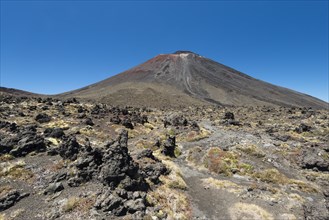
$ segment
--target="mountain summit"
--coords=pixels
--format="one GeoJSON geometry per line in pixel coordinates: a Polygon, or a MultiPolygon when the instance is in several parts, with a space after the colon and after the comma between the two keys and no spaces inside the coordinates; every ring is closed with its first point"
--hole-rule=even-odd
{"type": "Polygon", "coordinates": [[[303,107],[324,108],[328,108],[328,103],[307,95],[285,88],[277,86],[258,80],[238,71],[195,53],[190,51],[178,51],[171,54],[161,54],[133,68],[114,76],[99,82],[83,88],[62,94],[61,96],[68,97],[72,96],[93,99],[98,99],[115,104],[147,106],[167,106],[194,105],[200,105],[210,103],[221,105],[246,106],[260,105],[281,106],[296,106],[303,107]]]}

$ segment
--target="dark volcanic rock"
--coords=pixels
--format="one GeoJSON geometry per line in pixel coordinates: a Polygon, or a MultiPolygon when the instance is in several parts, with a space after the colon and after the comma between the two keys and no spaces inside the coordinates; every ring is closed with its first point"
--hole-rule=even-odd
{"type": "Polygon", "coordinates": [[[5,193],[2,192],[0,198],[0,211],[4,211],[4,210],[9,208],[19,201],[20,200],[25,197],[30,195],[27,193],[21,194],[21,193],[14,189],[11,190],[5,193]]]}
{"type": "Polygon", "coordinates": [[[41,109],[45,111],[45,110],[49,110],[49,107],[47,106],[42,106],[41,109]]]}
{"type": "Polygon", "coordinates": [[[92,148],[89,146],[88,146],[81,148],[81,149],[78,155],[78,158],[75,165],[78,171],[75,177],[69,179],[69,185],[72,186],[78,186],[82,183],[87,182],[94,178],[97,179],[100,171],[100,166],[102,163],[103,154],[105,154],[100,149],[96,148],[92,148]]]}
{"type": "Polygon", "coordinates": [[[161,142],[160,139],[156,139],[153,145],[155,147],[159,148],[161,146],[161,142]]]}
{"type": "Polygon", "coordinates": [[[62,143],[59,147],[59,152],[60,156],[64,158],[65,159],[75,160],[77,159],[77,155],[79,152],[80,146],[75,137],[70,137],[62,143]]]}
{"type": "Polygon", "coordinates": [[[63,129],[61,128],[47,128],[46,130],[45,128],[44,135],[47,137],[60,138],[65,135],[63,129]]]}
{"type": "Polygon", "coordinates": [[[36,121],[40,123],[46,123],[51,121],[51,117],[48,115],[44,113],[40,113],[42,114],[38,114],[35,118],[36,121]]]}
{"type": "Polygon", "coordinates": [[[126,201],[124,205],[127,209],[129,213],[134,213],[138,211],[142,211],[146,209],[145,202],[142,198],[138,198],[140,199],[130,200],[126,201]]]}
{"type": "Polygon", "coordinates": [[[99,197],[98,195],[98,197],[94,206],[95,206],[96,209],[101,209],[106,212],[111,211],[112,214],[116,216],[121,216],[125,215],[127,211],[125,207],[124,209],[123,203],[123,199],[121,197],[111,194],[113,193],[109,190],[105,191],[105,193],[103,189],[103,191],[99,197]]]}
{"type": "Polygon", "coordinates": [[[156,159],[153,154],[153,151],[150,149],[145,149],[138,153],[137,158],[138,159],[140,159],[144,157],[150,158],[154,160],[156,160],[156,159]]]}
{"type": "Polygon", "coordinates": [[[177,127],[178,126],[186,126],[188,125],[188,121],[184,116],[180,115],[175,115],[175,114],[165,118],[164,121],[164,127],[167,127],[169,125],[177,127]]]}
{"type": "Polygon", "coordinates": [[[19,141],[15,138],[5,137],[4,138],[0,138],[0,155],[3,154],[9,153],[14,147],[17,143],[19,141]]]}
{"type": "Polygon", "coordinates": [[[128,115],[129,113],[128,109],[127,108],[124,108],[119,110],[120,111],[122,115],[128,115]]]}
{"type": "Polygon", "coordinates": [[[149,121],[148,120],[148,119],[146,115],[143,115],[137,114],[136,113],[132,115],[131,118],[132,122],[136,123],[143,124],[149,121]]]}
{"type": "Polygon", "coordinates": [[[227,120],[226,124],[231,125],[237,126],[241,126],[241,123],[239,121],[228,119],[230,120],[227,120]]]}
{"type": "Polygon", "coordinates": [[[60,182],[57,182],[49,184],[49,186],[45,189],[44,194],[47,195],[53,194],[57,192],[62,191],[64,188],[63,184],[60,182]]]}
{"type": "Polygon", "coordinates": [[[241,125],[241,123],[239,121],[235,120],[235,117],[233,113],[231,112],[226,112],[223,118],[223,119],[222,123],[226,125],[242,126],[241,125]]]}
{"type": "Polygon", "coordinates": [[[147,186],[145,182],[141,179],[139,174],[138,167],[133,161],[128,152],[127,144],[128,136],[128,131],[123,131],[120,135],[116,143],[111,143],[105,146],[106,149],[102,158],[103,162],[99,177],[100,180],[106,185],[111,186],[109,187],[114,188],[123,180],[126,188],[136,187],[135,191],[136,190],[145,190],[147,186]]]}
{"type": "Polygon", "coordinates": [[[133,129],[134,127],[130,119],[126,117],[126,119],[125,117],[122,121],[122,125],[126,127],[126,128],[133,129]]]}
{"type": "Polygon", "coordinates": [[[37,109],[37,106],[30,106],[27,108],[31,111],[33,111],[37,109]]]}
{"type": "MultiPolygon", "coordinates": [[[[42,138],[36,134],[36,126],[32,125],[27,125],[29,126],[21,127],[17,128],[14,133],[18,133],[17,134],[12,136],[10,135],[1,135],[0,138],[0,154],[3,154],[8,153],[12,150],[16,151],[18,147],[19,148],[21,149],[17,151],[25,150],[29,151],[27,153],[32,152],[30,151],[39,150],[37,149],[38,145],[40,147],[40,151],[44,151],[44,146],[38,142],[42,139],[44,138],[42,138]],[[29,144],[26,143],[29,142],[29,144]]],[[[7,128],[11,128],[12,123],[3,123],[7,128]]]]}
{"type": "Polygon", "coordinates": [[[192,130],[196,131],[200,131],[200,127],[199,126],[196,122],[192,122],[191,125],[190,124],[192,130]]]}
{"type": "MultiPolygon", "coordinates": [[[[160,175],[167,173],[167,169],[159,160],[155,158],[151,150],[145,150],[138,155],[138,163],[136,163],[129,153],[128,148],[128,132],[125,130],[121,132],[117,139],[108,143],[103,146],[92,147],[87,138],[84,145],[80,145],[74,135],[66,136],[61,128],[48,128],[43,131],[45,137],[61,138],[62,142],[58,147],[52,149],[54,154],[58,153],[63,159],[68,160],[66,165],[60,168],[56,173],[45,178],[48,185],[43,187],[42,196],[48,195],[52,198],[55,193],[61,192],[66,184],[71,187],[75,187],[79,186],[83,183],[90,181],[103,185],[104,190],[96,198],[95,208],[110,218],[117,216],[130,215],[141,218],[145,215],[147,207],[151,205],[146,202],[146,193],[150,188],[147,182],[149,180],[157,184],[159,180],[160,175]],[[143,164],[139,165],[139,160],[144,160],[143,164]]],[[[7,146],[5,151],[9,152],[15,156],[23,156],[32,151],[45,151],[46,147],[44,138],[37,134],[36,126],[29,126],[25,127],[19,127],[19,132],[11,137],[7,137],[0,132],[0,144],[7,146]]],[[[16,191],[6,194],[5,198],[0,198],[0,209],[4,210],[16,203],[20,198],[20,194],[16,191]]],[[[146,118],[136,114],[135,123],[144,123],[146,118]]],[[[168,153],[170,150],[170,146],[175,144],[175,140],[166,144],[168,153]]],[[[130,121],[131,112],[126,116],[130,121]]],[[[82,189],[73,189],[74,192],[82,189]]],[[[9,126],[6,122],[3,126],[9,126]]],[[[69,192],[69,189],[63,192],[69,192]]]]}
{"type": "Polygon", "coordinates": [[[131,176],[133,175],[126,175],[125,178],[119,183],[121,184],[123,189],[130,191],[135,191],[139,190],[143,191],[147,191],[147,190],[149,187],[147,183],[146,183],[144,178],[143,180],[141,173],[140,175],[140,171],[138,171],[137,175],[131,176]]]}
{"type": "Polygon", "coordinates": [[[82,113],[86,111],[85,110],[82,106],[79,106],[77,110],[78,113],[82,113]]]}
{"type": "Polygon", "coordinates": [[[144,178],[148,178],[150,180],[154,183],[156,184],[159,183],[159,177],[168,173],[168,171],[164,164],[163,164],[159,162],[158,163],[150,164],[148,164],[141,168],[141,174],[142,174],[144,178]]]}
{"type": "Polygon", "coordinates": [[[150,180],[154,183],[159,183],[159,177],[168,173],[168,171],[166,167],[156,158],[154,156],[152,150],[148,149],[146,149],[137,154],[137,159],[141,160],[138,162],[141,170],[140,172],[141,174],[144,178],[148,178],[150,180]],[[153,163],[143,163],[143,158],[148,158],[153,160],[153,163]]]}
{"type": "Polygon", "coordinates": [[[122,216],[128,213],[139,213],[140,216],[144,216],[144,213],[147,205],[146,200],[146,193],[138,191],[132,192],[128,192],[123,189],[119,189],[114,191],[106,189],[103,189],[100,193],[96,200],[94,207],[105,212],[110,213],[115,216],[122,216]]]}
{"type": "Polygon", "coordinates": [[[299,133],[306,132],[310,131],[311,129],[311,127],[309,126],[304,124],[300,124],[299,127],[295,128],[295,132],[299,133]]]}
{"type": "Polygon", "coordinates": [[[287,135],[282,135],[284,136],[276,136],[276,139],[284,142],[289,141],[287,140],[291,139],[291,136],[287,135]]]}
{"type": "MultiPolygon", "coordinates": [[[[128,135],[128,131],[124,131],[119,135],[118,139],[107,144],[102,148],[92,148],[89,146],[82,147],[75,162],[75,166],[77,170],[76,176],[68,180],[68,184],[71,186],[77,186],[92,179],[101,181],[105,187],[96,199],[95,208],[101,210],[106,213],[109,213],[113,216],[121,216],[130,213],[141,212],[139,215],[143,216],[147,205],[145,198],[146,194],[145,192],[149,187],[144,178],[150,177],[156,183],[158,178],[166,170],[163,164],[155,164],[142,171],[130,155],[127,147],[128,135]]],[[[145,157],[152,158],[153,156],[151,152],[146,151],[139,157],[145,157]]]]}
{"type": "Polygon", "coordinates": [[[102,104],[99,104],[95,105],[91,111],[91,114],[96,115],[105,115],[108,111],[106,107],[107,106],[102,104]]]}
{"type": "Polygon", "coordinates": [[[54,183],[59,182],[66,179],[67,175],[67,173],[65,172],[58,172],[60,173],[55,173],[57,174],[53,175],[50,181],[50,183],[54,183]]]}
{"type": "Polygon", "coordinates": [[[84,121],[85,124],[91,126],[95,125],[94,124],[94,123],[91,118],[86,118],[84,121]]]}
{"type": "Polygon", "coordinates": [[[328,220],[329,218],[329,213],[328,208],[326,211],[326,207],[322,207],[314,206],[313,204],[307,203],[303,205],[304,213],[304,219],[307,220],[328,220]]]}
{"type": "Polygon", "coordinates": [[[12,206],[18,201],[19,201],[20,195],[20,194],[17,190],[13,190],[3,195],[0,199],[0,211],[2,211],[12,206]]]}
{"type": "Polygon", "coordinates": [[[77,118],[80,119],[86,118],[86,114],[84,113],[78,113],[77,118]]]}
{"type": "Polygon", "coordinates": [[[307,150],[303,151],[303,153],[301,157],[301,161],[300,163],[302,168],[307,169],[312,169],[320,171],[329,171],[329,161],[328,159],[323,157],[323,152],[321,155],[320,151],[313,149],[309,150],[307,150]]]}
{"type": "Polygon", "coordinates": [[[174,157],[175,157],[175,150],[176,142],[176,138],[177,137],[169,135],[167,139],[163,145],[163,148],[162,153],[167,156],[174,157]]]}
{"type": "Polygon", "coordinates": [[[34,135],[27,135],[18,141],[18,142],[15,148],[12,149],[9,153],[14,156],[17,157],[24,156],[31,152],[35,151],[36,152],[42,152],[46,151],[46,146],[44,142],[44,138],[40,137],[42,136],[34,135]]]}
{"type": "Polygon", "coordinates": [[[35,135],[37,130],[36,131],[37,126],[35,125],[28,125],[23,128],[22,129],[21,134],[18,135],[20,136],[31,135],[35,135]]]}
{"type": "Polygon", "coordinates": [[[69,186],[77,186],[83,182],[89,181],[92,179],[98,179],[106,186],[112,189],[114,189],[120,184],[122,188],[133,191],[138,190],[146,191],[148,187],[140,172],[139,168],[128,153],[127,143],[128,139],[128,132],[123,130],[116,142],[111,142],[105,145],[103,149],[97,148],[94,149],[88,146],[83,148],[82,149],[79,154],[75,165],[78,171],[76,176],[69,180],[69,186]]]}
{"type": "Polygon", "coordinates": [[[7,127],[12,123],[5,121],[0,121],[0,129],[7,127]]]}
{"type": "Polygon", "coordinates": [[[58,149],[54,147],[49,147],[47,150],[47,154],[51,156],[54,156],[59,154],[58,149]]]}
{"type": "MultiPolygon", "coordinates": [[[[121,146],[125,153],[128,153],[128,132],[127,130],[123,130],[118,137],[116,141],[117,141],[120,146],[121,146]]],[[[112,145],[111,143],[110,145],[112,145]]]]}
{"type": "Polygon", "coordinates": [[[76,98],[72,97],[74,98],[70,98],[64,101],[63,104],[79,104],[79,102],[76,98]]]}
{"type": "Polygon", "coordinates": [[[120,124],[121,123],[121,119],[117,116],[113,116],[115,117],[111,117],[110,120],[112,123],[116,124],[120,124]]]}
{"type": "Polygon", "coordinates": [[[234,120],[235,118],[234,114],[231,112],[226,112],[223,118],[225,120],[234,120]]]}
{"type": "Polygon", "coordinates": [[[12,123],[5,121],[0,121],[0,129],[5,128],[12,132],[13,132],[17,131],[18,127],[16,123],[12,123]]]}

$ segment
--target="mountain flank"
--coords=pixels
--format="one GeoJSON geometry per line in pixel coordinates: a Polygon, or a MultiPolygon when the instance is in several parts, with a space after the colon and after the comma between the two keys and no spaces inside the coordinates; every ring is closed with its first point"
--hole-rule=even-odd
{"type": "Polygon", "coordinates": [[[328,103],[314,97],[256,79],[229,67],[189,51],[178,51],[172,54],[161,54],[133,68],[97,83],[72,91],[58,95],[61,97],[76,97],[102,101],[113,104],[124,105],[128,104],[136,106],[158,106],[162,107],[167,106],[200,105],[215,104],[229,106],[284,106],[289,107],[296,106],[301,107],[328,108],[328,103]]]}

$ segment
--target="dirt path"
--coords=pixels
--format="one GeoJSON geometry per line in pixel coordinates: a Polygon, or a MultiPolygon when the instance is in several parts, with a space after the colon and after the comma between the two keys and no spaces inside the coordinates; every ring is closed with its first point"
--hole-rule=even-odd
{"type": "Polygon", "coordinates": [[[237,198],[234,195],[223,190],[211,188],[205,188],[202,183],[202,179],[210,177],[211,175],[191,169],[187,164],[179,162],[177,162],[180,166],[184,179],[188,186],[187,192],[189,197],[192,204],[192,213],[193,219],[221,219],[226,220],[231,218],[227,212],[228,208],[235,202],[237,198]]]}
{"type": "Polygon", "coordinates": [[[221,219],[225,220],[230,219],[227,209],[239,199],[235,195],[224,190],[212,188],[206,188],[202,183],[202,179],[208,178],[214,176],[206,172],[200,171],[196,169],[189,166],[186,161],[186,154],[189,148],[196,146],[204,146],[208,148],[209,146],[218,144],[225,137],[229,136],[217,128],[211,125],[210,121],[204,121],[200,125],[213,133],[209,137],[196,142],[190,142],[178,143],[183,147],[182,152],[184,152],[180,157],[175,160],[175,162],[180,168],[182,172],[183,177],[185,181],[188,186],[187,192],[189,196],[192,203],[192,213],[193,219],[221,219]]]}
{"type": "MultiPolygon", "coordinates": [[[[246,189],[250,185],[250,181],[248,177],[235,175],[228,177],[222,175],[218,175],[192,167],[191,167],[186,160],[188,154],[188,150],[196,146],[202,147],[205,151],[211,147],[219,147],[227,150],[239,144],[264,144],[270,141],[267,136],[261,137],[242,131],[234,131],[226,130],[216,126],[213,126],[210,121],[203,121],[199,124],[204,128],[211,132],[210,136],[204,139],[194,142],[184,142],[178,143],[182,148],[183,154],[174,161],[180,167],[184,179],[188,187],[187,191],[192,203],[192,214],[194,219],[221,219],[226,220],[231,218],[229,210],[236,203],[241,202],[258,204],[268,208],[274,212],[278,211],[273,207],[268,204],[264,204],[261,200],[248,198],[242,195],[247,193],[247,191],[240,194],[232,193],[222,188],[205,187],[202,180],[210,177],[219,180],[228,180],[246,189]]],[[[272,165],[257,158],[253,158],[254,163],[258,164],[262,164],[263,167],[272,167],[272,165]]]]}

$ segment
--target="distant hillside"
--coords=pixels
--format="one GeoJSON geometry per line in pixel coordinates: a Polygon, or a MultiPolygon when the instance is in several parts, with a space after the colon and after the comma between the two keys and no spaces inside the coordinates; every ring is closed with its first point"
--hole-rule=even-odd
{"type": "Polygon", "coordinates": [[[4,95],[8,94],[6,95],[22,96],[44,96],[44,95],[33,93],[26,91],[16,89],[12,88],[0,87],[0,95],[4,95]]]}

